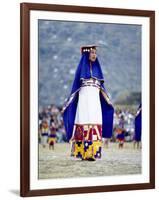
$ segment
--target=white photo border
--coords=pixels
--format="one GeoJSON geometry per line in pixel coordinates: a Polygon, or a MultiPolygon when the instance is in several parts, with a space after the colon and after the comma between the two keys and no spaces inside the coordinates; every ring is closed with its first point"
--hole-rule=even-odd
{"type": "Polygon", "coordinates": [[[31,84],[30,91],[30,190],[43,189],[48,189],[78,187],[92,186],[115,185],[129,184],[144,183],[150,183],[150,176],[149,172],[150,160],[149,130],[150,124],[149,118],[150,92],[150,80],[149,76],[150,62],[150,40],[149,42],[150,34],[150,21],[149,17],[125,16],[102,14],[69,13],[70,12],[42,11],[32,10],[30,13],[30,86],[31,84]],[[142,139],[142,173],[138,175],[106,176],[100,177],[78,178],[77,182],[77,178],[57,179],[52,179],[38,180],[38,139],[37,135],[38,125],[38,19],[47,20],[72,21],[79,22],[95,22],[104,23],[127,24],[137,24],[142,26],[142,92],[142,136],[144,132],[144,136],[142,139]]]}

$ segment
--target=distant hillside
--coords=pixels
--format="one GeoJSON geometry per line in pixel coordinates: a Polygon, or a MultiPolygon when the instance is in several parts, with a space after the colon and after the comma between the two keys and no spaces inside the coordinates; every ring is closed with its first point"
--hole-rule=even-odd
{"type": "Polygon", "coordinates": [[[132,92],[126,91],[124,92],[125,91],[121,92],[119,96],[117,97],[115,102],[113,103],[120,105],[138,105],[141,100],[141,93],[137,92],[132,92]]]}
{"type": "MultiPolygon", "coordinates": [[[[53,103],[57,105],[63,105],[64,99],[67,98],[70,92],[76,68],[80,60],[80,46],[87,44],[96,44],[100,46],[98,49],[98,56],[105,79],[105,86],[113,102],[120,102],[123,91],[130,94],[141,93],[141,26],[137,25],[127,25],[107,24],[87,23],[65,22],[53,21],[39,20],[39,105],[47,105],[53,103]]],[[[132,102],[136,103],[140,101],[140,95],[136,95],[134,100],[132,102]]],[[[123,98],[124,103],[129,103],[130,99],[128,98],[123,98]]]]}

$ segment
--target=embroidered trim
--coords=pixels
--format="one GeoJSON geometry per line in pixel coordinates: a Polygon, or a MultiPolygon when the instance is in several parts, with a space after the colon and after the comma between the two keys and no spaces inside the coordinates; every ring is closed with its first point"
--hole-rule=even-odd
{"type": "Polygon", "coordinates": [[[138,116],[140,113],[142,109],[141,107],[137,112],[135,116],[138,116]]]}
{"type": "Polygon", "coordinates": [[[79,126],[86,125],[90,126],[91,125],[92,126],[101,125],[103,124],[87,124],[89,123],[83,124],[76,124],[76,123],[73,125],[79,126]]]}
{"type": "MultiPolygon", "coordinates": [[[[62,109],[61,113],[63,114],[66,109],[73,100],[78,91],[80,91],[81,87],[84,87],[82,86],[72,94],[65,103],[62,109]]],[[[103,96],[107,103],[113,106],[108,96],[104,90],[101,86],[91,85],[92,86],[99,87],[100,90],[103,96]]],[[[86,80],[88,79],[84,79],[82,80],[86,80]]],[[[98,80],[97,78],[96,80],[98,80]]]]}
{"type": "Polygon", "coordinates": [[[62,109],[61,113],[64,113],[65,109],[67,108],[74,98],[76,94],[80,89],[80,88],[72,94],[64,104],[63,108],[62,109]]]}
{"type": "Polygon", "coordinates": [[[100,89],[100,82],[97,80],[93,79],[89,79],[87,80],[83,80],[82,83],[81,87],[89,86],[98,87],[96,88],[100,89]]]}

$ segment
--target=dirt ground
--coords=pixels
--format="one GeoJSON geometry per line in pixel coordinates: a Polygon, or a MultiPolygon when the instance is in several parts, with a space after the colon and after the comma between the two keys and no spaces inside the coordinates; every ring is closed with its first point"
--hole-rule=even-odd
{"type": "Polygon", "coordinates": [[[44,148],[39,144],[39,179],[65,178],[74,177],[95,177],[100,176],[121,175],[136,174],[140,174],[142,169],[141,166],[141,149],[134,149],[132,143],[125,143],[124,149],[118,149],[118,143],[110,143],[109,148],[103,147],[102,150],[102,158],[95,161],[83,161],[80,159],[70,157],[70,145],[67,143],[57,143],[54,150],[49,150],[48,146],[44,148]]]}

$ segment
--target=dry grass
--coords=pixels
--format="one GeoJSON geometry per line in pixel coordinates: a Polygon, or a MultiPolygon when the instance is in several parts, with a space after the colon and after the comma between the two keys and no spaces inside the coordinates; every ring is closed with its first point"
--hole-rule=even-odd
{"type": "Polygon", "coordinates": [[[59,144],[55,144],[55,150],[49,150],[49,147],[44,148],[39,144],[39,179],[61,178],[78,177],[90,177],[105,176],[116,175],[141,174],[141,150],[133,149],[133,143],[126,143],[124,149],[118,149],[118,144],[110,143],[109,148],[103,147],[102,150],[102,158],[93,162],[87,161],[82,161],[76,158],[70,157],[70,145],[67,143],[63,143],[59,144]]]}

